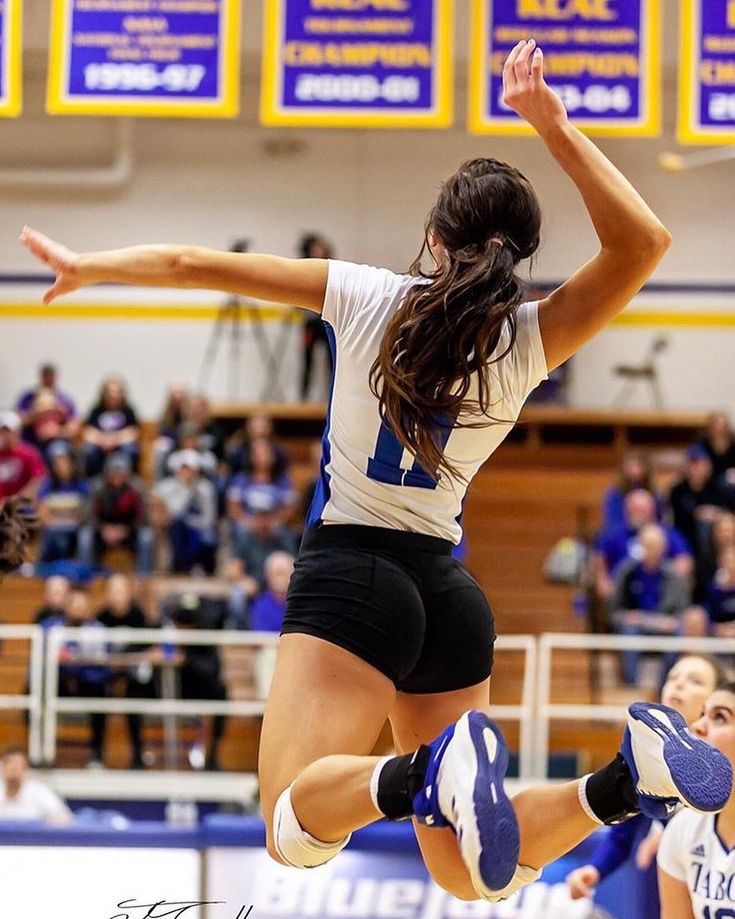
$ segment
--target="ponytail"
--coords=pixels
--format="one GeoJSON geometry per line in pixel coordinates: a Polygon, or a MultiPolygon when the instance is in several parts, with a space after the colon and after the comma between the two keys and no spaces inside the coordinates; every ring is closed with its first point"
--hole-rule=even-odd
{"type": "Polygon", "coordinates": [[[31,509],[31,505],[26,499],[14,498],[6,501],[0,508],[0,577],[17,569],[25,561],[27,546],[32,532],[37,525],[37,519],[31,509]]]}

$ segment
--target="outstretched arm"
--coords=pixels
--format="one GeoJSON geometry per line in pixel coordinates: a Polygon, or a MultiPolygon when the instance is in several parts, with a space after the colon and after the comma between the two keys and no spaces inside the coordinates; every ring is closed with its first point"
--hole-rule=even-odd
{"type": "Polygon", "coordinates": [[[569,123],[563,104],[543,80],[543,52],[531,41],[519,43],[511,52],[504,67],[504,100],[534,127],[555,159],[571,178],[582,196],[600,242],[600,252],[539,305],[539,322],[548,368],[553,369],[573,354],[623,309],[651,275],[671,242],[670,234],[630,183],[593,143],[569,123]]]}
{"type": "Polygon", "coordinates": [[[322,259],[293,259],[264,255],[223,252],[199,247],[170,245],[145,245],[100,252],[76,253],[29,227],[24,227],[20,238],[22,243],[55,273],[55,282],[45,293],[44,302],[48,303],[58,296],[95,283],[112,283],[154,287],[191,288],[210,289],[269,301],[286,303],[320,312],[323,304],[328,272],[327,261],[322,259]]]}

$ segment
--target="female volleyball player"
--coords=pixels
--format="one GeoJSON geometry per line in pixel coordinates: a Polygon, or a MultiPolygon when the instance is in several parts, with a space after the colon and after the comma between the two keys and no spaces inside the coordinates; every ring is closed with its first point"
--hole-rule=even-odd
{"type": "Polygon", "coordinates": [[[334,385],[323,443],[322,472],[294,576],[261,740],[259,773],[269,852],[282,862],[305,868],[327,862],[344,847],[351,831],[379,818],[414,818],[423,857],[435,881],[460,898],[500,899],[539,875],[537,870],[603,823],[644,808],[666,808],[658,799],[682,798],[703,811],[723,805],[732,784],[729,763],[706,744],[681,735],[685,723],[674,711],[633,707],[622,755],[598,773],[562,787],[530,789],[509,801],[502,788],[508,758],[501,734],[481,709],[487,709],[494,634],[491,611],[478,585],[450,554],[461,535],[459,520],[467,483],[510,430],[529,391],[619,312],[649,277],[669,244],[669,234],[633,188],[594,146],[569,124],[563,105],[543,80],[543,55],[532,42],[520,42],[506,59],[504,99],[532,125],[582,194],[600,240],[600,253],[545,301],[521,305],[522,289],[515,267],[537,250],[541,213],[531,185],[517,170],[491,159],[472,160],[446,181],[427,221],[426,243],[435,264],[424,274],[418,259],[410,276],[338,261],[298,260],[170,246],[142,247],[79,255],[27,228],[21,240],[57,274],[45,300],[94,282],[208,288],[293,304],[321,312],[336,357],[334,385]],[[369,755],[387,716],[401,755],[380,760],[369,755]]]}
{"type": "MultiPolygon", "coordinates": [[[[567,878],[567,884],[573,899],[591,896],[595,887],[633,855],[634,846],[636,863],[643,870],[649,868],[655,860],[661,829],[653,827],[651,819],[642,814],[637,817],[613,827],[594,852],[591,862],[572,871],[567,878]]],[[[678,712],[690,726],[701,717],[705,702],[716,689],[726,684],[727,676],[724,668],[716,658],[695,654],[688,654],[679,658],[667,674],[661,692],[661,702],[678,712]]]]}
{"type": "MultiPolygon", "coordinates": [[[[721,813],[706,815],[684,810],[673,818],[664,831],[658,855],[659,889],[662,909],[661,914],[666,919],[733,919],[735,915],[735,794],[733,792],[721,813]]],[[[703,715],[693,726],[694,735],[705,739],[735,763],[735,683],[730,683],[716,691],[706,702],[703,715]]]]}

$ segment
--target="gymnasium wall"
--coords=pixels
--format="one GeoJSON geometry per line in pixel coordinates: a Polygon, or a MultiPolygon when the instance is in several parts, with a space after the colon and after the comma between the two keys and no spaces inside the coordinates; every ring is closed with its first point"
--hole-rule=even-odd
{"type": "MultiPolygon", "coordinates": [[[[45,56],[41,7],[33,0],[29,7],[24,116],[4,123],[0,163],[0,275],[34,272],[38,267],[16,242],[21,224],[29,223],[79,249],[111,247],[145,241],[165,241],[226,247],[234,237],[247,236],[256,250],[292,255],[301,231],[318,228],[335,240],[338,256],[400,269],[407,266],[421,241],[422,223],[440,181],[466,157],[487,153],[516,163],[536,185],[545,211],[545,238],[533,274],[540,282],[566,277],[595,251],[595,237],[577,194],[537,140],[522,138],[475,138],[464,132],[463,64],[458,64],[457,128],[439,132],[262,130],[257,124],[258,62],[251,52],[246,56],[243,116],[232,122],[138,120],[132,127],[128,160],[120,159],[116,175],[104,176],[121,145],[114,119],[49,118],[43,112],[45,56]],[[90,173],[102,169],[102,184],[92,185],[90,173]]],[[[166,381],[176,376],[194,383],[219,300],[216,296],[98,288],[76,301],[94,304],[86,314],[34,310],[41,288],[25,285],[0,286],[0,316],[3,330],[0,369],[0,405],[10,402],[19,381],[30,377],[37,362],[52,356],[62,368],[65,383],[86,405],[104,371],[119,369],[131,379],[134,400],[146,415],[156,413],[166,381]],[[203,308],[183,321],[166,317],[151,308],[192,302],[203,308]],[[99,320],[112,302],[146,307],[131,314],[118,304],[114,319],[99,320]]],[[[638,320],[612,327],[577,356],[569,394],[574,405],[609,407],[619,387],[611,366],[640,359],[660,332],[670,341],[660,361],[664,398],[671,409],[699,409],[722,403],[735,411],[735,393],[724,390],[735,333],[735,294],[666,293],[640,299],[638,320]]],[[[735,161],[675,176],[659,170],[656,154],[675,147],[673,132],[675,22],[666,19],[667,81],[664,137],[651,140],[606,140],[600,144],[641,190],[674,234],[674,243],[654,280],[672,284],[735,285],[731,238],[735,161]]],[[[256,398],[261,390],[262,370],[252,334],[245,329],[241,378],[230,380],[223,346],[209,386],[214,397],[256,398]]],[[[297,326],[284,333],[282,376],[286,395],[295,395],[298,371],[297,326]]],[[[642,387],[629,405],[649,406],[651,397],[642,387]]],[[[251,33],[245,47],[257,44],[251,33]]],[[[269,322],[269,335],[279,334],[269,322]]]]}

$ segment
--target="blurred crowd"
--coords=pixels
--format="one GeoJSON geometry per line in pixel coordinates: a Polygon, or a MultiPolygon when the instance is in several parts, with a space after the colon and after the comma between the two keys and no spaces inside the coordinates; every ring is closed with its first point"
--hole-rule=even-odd
{"type": "MultiPolygon", "coordinates": [[[[622,460],[617,483],[606,491],[602,509],[602,526],[593,543],[590,585],[594,603],[603,613],[604,627],[624,635],[682,635],[700,638],[707,635],[735,637],[735,435],[726,413],[714,412],[702,437],[687,447],[682,464],[656,461],[646,449],[631,450],[622,460]]],[[[624,681],[637,683],[640,656],[636,651],[622,654],[624,681]]]]}

